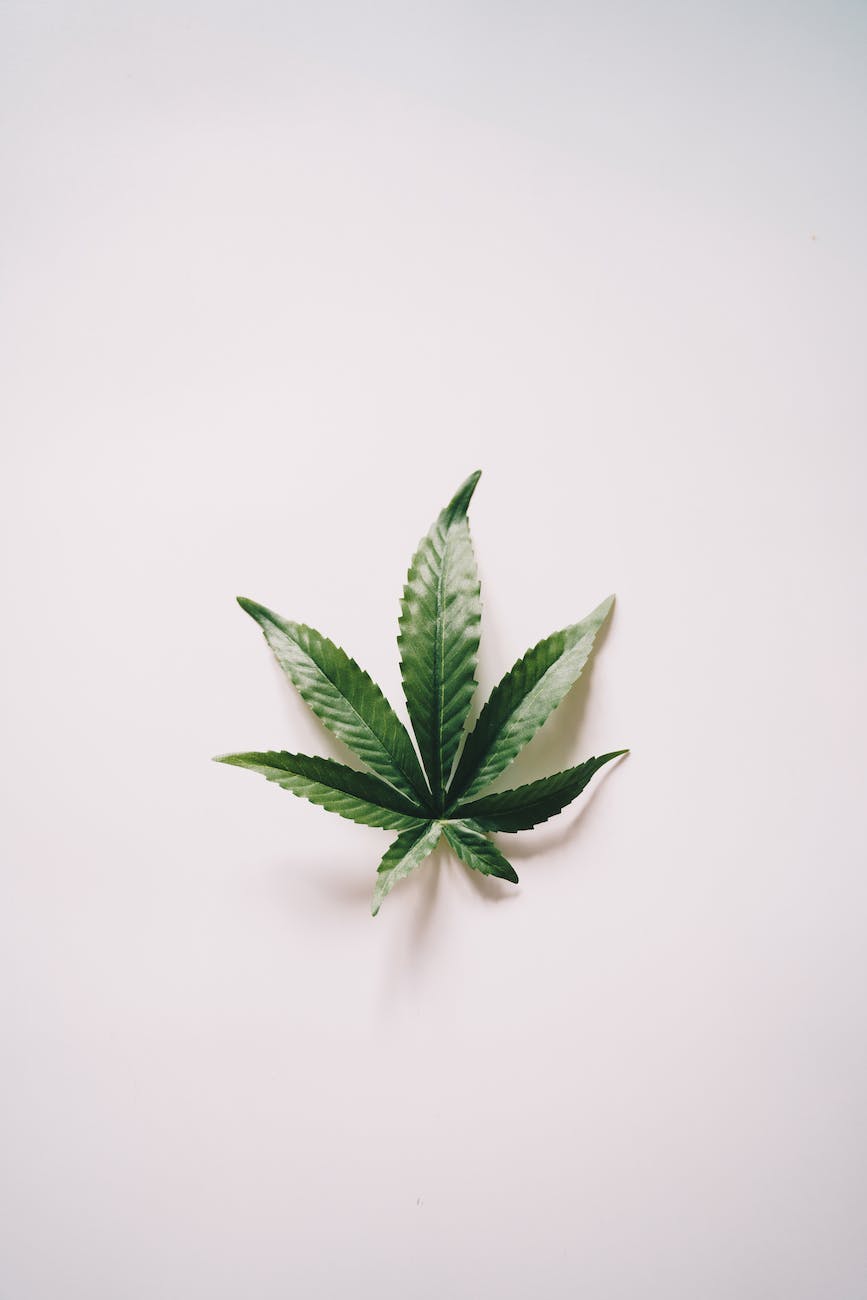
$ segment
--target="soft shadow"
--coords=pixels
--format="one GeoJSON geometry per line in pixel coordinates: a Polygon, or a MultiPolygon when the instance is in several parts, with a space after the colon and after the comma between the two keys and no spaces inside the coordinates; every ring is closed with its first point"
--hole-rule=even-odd
{"type": "Polygon", "coordinates": [[[307,854],[295,860],[284,858],[269,870],[269,877],[278,888],[281,904],[297,910],[304,897],[315,906],[321,903],[360,912],[363,917],[368,910],[374,884],[369,862],[360,865],[357,873],[350,869],[343,858],[338,862],[333,854],[313,857],[307,854]]]}
{"type": "Polygon", "coordinates": [[[394,1014],[411,987],[424,979],[426,972],[437,965],[433,958],[437,935],[435,922],[436,902],[447,854],[441,841],[425,862],[405,880],[398,883],[394,892],[383,904],[383,915],[389,902],[393,905],[382,927],[388,952],[383,968],[382,993],[383,1010],[394,1014]],[[403,916],[395,916],[398,903],[402,904],[403,916]],[[393,896],[404,890],[400,899],[393,896]]]}
{"type": "MultiPolygon", "coordinates": [[[[409,929],[412,949],[416,952],[424,950],[429,942],[436,902],[445,856],[445,847],[441,841],[426,861],[417,870],[420,877],[417,881],[414,922],[409,929]]],[[[411,875],[407,881],[413,881],[411,875]]]]}

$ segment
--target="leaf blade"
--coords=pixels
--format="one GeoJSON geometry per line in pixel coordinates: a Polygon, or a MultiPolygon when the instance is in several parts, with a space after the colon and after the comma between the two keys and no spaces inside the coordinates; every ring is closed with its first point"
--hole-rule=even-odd
{"type": "Polygon", "coordinates": [[[582,621],[549,636],[530,649],[509,671],[493,690],[464,746],[450,789],[450,808],[459,800],[466,801],[489,785],[514,759],[557,707],[578,679],[589,657],[597,633],[614,604],[611,595],[582,621]]]}
{"type": "Polygon", "coordinates": [[[460,805],[455,810],[455,816],[471,820],[486,830],[513,833],[529,829],[546,821],[560,812],[584,790],[594,774],[604,765],[629,751],[621,750],[588,759],[583,763],[549,777],[460,805]]]}
{"type": "Polygon", "coordinates": [[[462,822],[445,823],[443,829],[447,840],[460,860],[472,869],[483,874],[518,883],[517,873],[499,849],[481,831],[462,822]]]}
{"type": "Polygon", "coordinates": [[[377,916],[384,899],[394,886],[422,864],[437,845],[441,832],[440,823],[429,822],[416,830],[408,830],[397,836],[384,855],[377,872],[377,879],[371,903],[372,916],[377,916]]]}
{"type": "Polygon", "coordinates": [[[258,772],[268,780],[338,815],[361,824],[389,829],[408,830],[421,825],[426,819],[424,813],[379,779],[327,758],[277,751],[238,753],[218,756],[216,761],[258,772]]]}
{"type": "Polygon", "coordinates": [[[401,654],[401,676],[409,713],[435,803],[440,810],[476,684],[475,675],[481,618],[480,589],[466,512],[481,472],[476,472],[463,483],[420,543],[411,561],[402,597],[398,641],[401,654]]]}
{"type": "Polygon", "coordinates": [[[310,708],[329,730],[350,748],[373,772],[405,795],[428,802],[427,785],[409,735],[379,687],[343,649],[313,628],[284,619],[267,608],[245,598],[239,598],[239,604],[260,626],[278,662],[310,708]]]}

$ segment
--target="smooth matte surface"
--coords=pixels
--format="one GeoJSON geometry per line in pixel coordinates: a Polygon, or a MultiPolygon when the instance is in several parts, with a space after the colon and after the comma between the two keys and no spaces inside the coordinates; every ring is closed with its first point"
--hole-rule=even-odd
{"type": "Polygon", "coordinates": [[[0,1295],[9,1300],[334,1300],[528,1300],[863,1300],[865,1268],[865,1049],[864,678],[865,8],[854,4],[615,5],[6,4],[3,8],[3,372],[2,904],[0,908],[0,1295]],[[522,780],[631,745],[556,822],[506,843],[522,884],[475,881],[443,849],[371,919],[367,900],[388,832],[354,826],[209,757],[230,750],[284,748],[342,756],[290,691],[236,593],[321,628],[360,660],[398,706],[397,602],[413,547],[456,483],[479,465],[485,470],[471,509],[484,601],[480,669],[485,692],[525,648],[617,591],[617,606],[582,683],[521,759],[522,780]]]}

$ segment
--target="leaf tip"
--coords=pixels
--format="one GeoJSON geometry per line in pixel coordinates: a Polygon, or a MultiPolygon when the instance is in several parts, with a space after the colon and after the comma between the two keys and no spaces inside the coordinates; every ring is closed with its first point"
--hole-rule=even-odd
{"type": "Polygon", "coordinates": [[[291,626],[283,620],[270,609],[256,601],[239,595],[236,599],[239,606],[258,624],[268,640],[275,629],[284,632],[291,626]]]}
{"type": "Polygon", "coordinates": [[[482,470],[476,470],[460,486],[447,507],[447,512],[451,515],[458,515],[465,514],[481,475],[482,470]]]}
{"type": "Polygon", "coordinates": [[[616,598],[613,592],[601,602],[582,623],[575,626],[585,629],[584,634],[595,640],[597,634],[610,615],[616,598]]]}

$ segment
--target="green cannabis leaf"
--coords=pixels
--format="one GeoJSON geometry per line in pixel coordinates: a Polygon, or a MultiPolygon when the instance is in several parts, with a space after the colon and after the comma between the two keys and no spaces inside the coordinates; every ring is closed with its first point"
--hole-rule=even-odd
{"type": "Polygon", "coordinates": [[[476,472],[461,486],[421,542],[410,564],[401,604],[398,641],[404,694],[421,762],[408,732],[375,682],[340,647],[310,627],[290,621],[243,597],[238,602],[260,625],[277,661],[316,716],[369,770],[360,771],[330,759],[280,751],[234,753],[214,760],[259,772],[274,783],[354,822],[399,831],[380,863],[372,901],[373,916],[394,885],[421,865],[443,836],[458,858],[473,871],[518,883],[516,872],[486,832],[517,832],[534,827],[560,812],[580,794],[598,769],[627,750],[614,751],[533,783],[485,796],[483,791],[508,767],[578,680],[614,598],[603,601],[587,618],[547,637],[527,652],[494,689],[460,749],[474,692],[481,619],[480,588],[466,513],[481,472],[476,472]]]}

